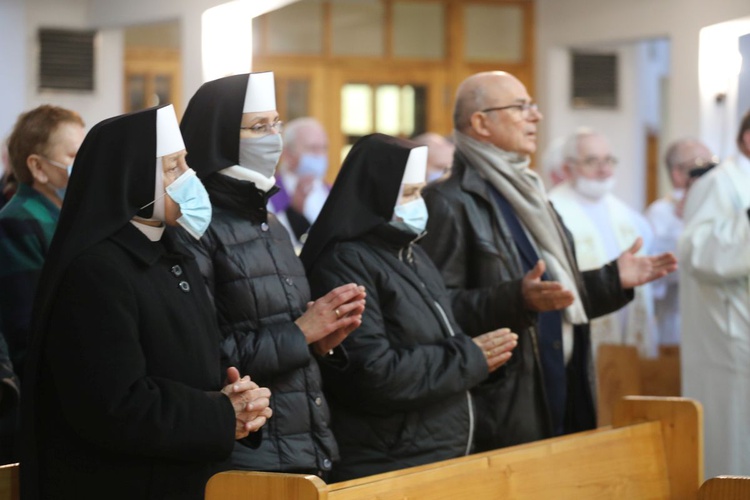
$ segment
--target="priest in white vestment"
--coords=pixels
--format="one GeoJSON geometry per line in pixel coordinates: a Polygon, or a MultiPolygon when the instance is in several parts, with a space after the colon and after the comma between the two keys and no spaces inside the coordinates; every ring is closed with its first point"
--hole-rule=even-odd
{"type": "MultiPolygon", "coordinates": [[[[617,198],[611,193],[615,182],[616,159],[612,154],[609,142],[602,134],[587,128],[581,128],[567,139],[563,149],[565,160],[562,165],[567,180],[559,184],[550,191],[549,198],[574,237],[577,262],[582,271],[598,268],[615,258],[641,238],[643,242],[641,253],[649,254],[653,236],[649,223],[644,217],[617,198]]],[[[654,357],[657,353],[658,336],[655,325],[651,285],[636,288],[634,301],[616,312],[591,321],[591,338],[594,357],[601,343],[636,345],[642,357],[654,357]]]]}
{"type": "Polygon", "coordinates": [[[682,337],[681,358],[683,395],[700,400],[704,408],[705,474],[707,478],[720,474],[750,475],[750,185],[750,111],[743,118],[737,140],[740,152],[735,158],[727,160],[703,176],[689,188],[685,208],[685,228],[679,244],[681,270],[680,277],[680,305],[682,313],[682,337]]]}
{"type": "MultiPolygon", "coordinates": [[[[710,150],[700,141],[690,138],[683,138],[673,142],[668,146],[665,156],[665,163],[673,190],[665,196],[653,202],[646,211],[646,216],[652,227],[654,235],[653,253],[670,252],[677,254],[677,244],[683,229],[684,194],[689,178],[689,173],[692,169],[704,167],[717,162],[710,150]]],[[[680,345],[680,323],[678,286],[679,270],[652,283],[657,328],[660,336],[659,343],[663,345],[680,345]]]]}

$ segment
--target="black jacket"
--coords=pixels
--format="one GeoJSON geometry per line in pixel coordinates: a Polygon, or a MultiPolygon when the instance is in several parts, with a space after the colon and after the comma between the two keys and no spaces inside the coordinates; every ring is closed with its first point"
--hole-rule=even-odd
{"type": "Polygon", "coordinates": [[[20,382],[14,371],[4,336],[0,333],[0,462],[5,463],[13,463],[18,461],[18,421],[20,388],[20,382]]]}
{"type": "Polygon", "coordinates": [[[267,197],[250,183],[215,174],[205,181],[213,206],[213,218],[208,230],[198,242],[182,231],[177,233],[196,258],[215,306],[222,335],[221,348],[224,365],[237,367],[242,375],[249,375],[258,385],[271,388],[271,406],[275,413],[263,428],[263,438],[259,448],[254,449],[245,441],[238,442],[232,456],[233,468],[282,472],[320,473],[331,470],[332,462],[338,458],[336,443],[329,427],[330,415],[322,390],[320,372],[302,332],[294,322],[303,313],[311,296],[303,265],[295,253],[286,230],[266,208],[267,197]]]}
{"type": "Polygon", "coordinates": [[[317,260],[309,277],[314,295],[321,295],[331,288],[353,281],[367,289],[367,305],[361,326],[344,341],[342,352],[321,360],[326,392],[333,411],[333,429],[340,447],[342,459],[334,471],[334,479],[339,481],[461,456],[469,452],[474,425],[473,411],[469,389],[487,377],[488,369],[483,352],[457,326],[450,309],[450,298],[439,273],[422,249],[411,243],[415,236],[385,224],[364,237],[353,241],[340,242],[328,247],[317,260]]]}
{"type": "Polygon", "coordinates": [[[38,484],[42,498],[202,499],[206,481],[227,464],[235,439],[235,414],[229,399],[219,392],[223,379],[220,366],[216,324],[195,263],[186,250],[170,245],[166,235],[163,242],[151,242],[129,223],[122,230],[76,257],[66,269],[51,312],[50,329],[40,369],[37,436],[41,444],[38,484]]]}
{"type": "MultiPolygon", "coordinates": [[[[467,165],[462,155],[457,151],[451,176],[428,186],[423,192],[429,211],[428,232],[421,244],[440,270],[453,299],[453,309],[459,323],[468,334],[474,336],[498,327],[509,327],[519,334],[519,342],[510,361],[474,391],[478,419],[476,439],[477,450],[483,450],[527,442],[553,436],[552,422],[545,391],[566,390],[565,432],[575,432],[596,427],[594,370],[592,364],[588,324],[575,326],[573,356],[566,369],[567,376],[554,387],[544,387],[536,314],[523,308],[521,282],[524,273],[513,238],[485,182],[475,170],[467,165]]],[[[622,290],[616,263],[612,262],[600,269],[582,273],[585,290],[579,291],[589,319],[615,311],[632,299],[632,290],[622,290]]],[[[550,348],[556,350],[551,356],[563,363],[562,342],[557,342],[550,348]]]]}

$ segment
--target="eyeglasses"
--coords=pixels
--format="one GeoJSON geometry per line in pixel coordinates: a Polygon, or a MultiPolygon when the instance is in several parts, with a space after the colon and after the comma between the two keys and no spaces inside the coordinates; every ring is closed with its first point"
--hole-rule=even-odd
{"type": "Polygon", "coordinates": [[[274,131],[280,133],[283,127],[283,121],[279,120],[272,123],[261,123],[248,127],[240,127],[241,130],[249,131],[257,135],[268,135],[274,131]]]}
{"type": "Polygon", "coordinates": [[[719,159],[715,156],[708,159],[700,157],[695,159],[679,163],[674,165],[673,169],[677,170],[683,173],[691,173],[695,169],[699,169],[708,167],[709,169],[719,163],[719,159]]]}
{"type": "Polygon", "coordinates": [[[492,111],[499,111],[509,109],[516,109],[520,111],[523,115],[528,115],[531,111],[538,112],[539,110],[538,104],[534,102],[525,102],[523,103],[515,104],[498,107],[487,108],[480,111],[486,113],[492,111]]]}
{"type": "Polygon", "coordinates": [[[577,163],[582,166],[586,169],[592,170],[600,168],[607,167],[613,168],[617,165],[618,161],[617,157],[611,156],[607,156],[602,158],[598,157],[591,156],[581,159],[573,160],[577,163]]]}

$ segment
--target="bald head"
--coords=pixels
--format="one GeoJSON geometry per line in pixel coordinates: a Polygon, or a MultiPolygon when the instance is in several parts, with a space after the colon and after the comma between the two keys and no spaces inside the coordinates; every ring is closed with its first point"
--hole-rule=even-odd
{"type": "Polygon", "coordinates": [[[477,73],[464,80],[459,86],[456,93],[456,98],[453,117],[455,129],[464,132],[470,127],[472,113],[488,108],[488,94],[504,91],[512,82],[521,83],[514,76],[508,73],[499,71],[477,73]]]}
{"type": "Polygon", "coordinates": [[[536,123],[540,121],[542,116],[534,105],[524,85],[514,76],[506,72],[495,71],[478,73],[469,77],[460,84],[457,90],[454,112],[454,125],[455,129],[479,141],[490,143],[503,150],[524,155],[532,154],[536,149],[536,123]]]}
{"type": "Polygon", "coordinates": [[[693,138],[682,138],[671,143],[666,152],[665,157],[665,162],[673,187],[677,189],[684,189],[688,183],[690,170],[714,162],[714,156],[705,144],[698,140],[693,138]]]}
{"type": "Polygon", "coordinates": [[[436,133],[428,132],[418,136],[412,139],[415,143],[428,147],[427,174],[427,179],[432,180],[438,178],[448,171],[452,164],[454,150],[455,146],[443,136],[436,133]]]}

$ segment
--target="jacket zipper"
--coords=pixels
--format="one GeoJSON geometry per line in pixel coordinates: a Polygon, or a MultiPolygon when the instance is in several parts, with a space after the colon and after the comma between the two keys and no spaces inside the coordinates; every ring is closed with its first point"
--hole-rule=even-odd
{"type": "MultiPolygon", "coordinates": [[[[471,393],[467,390],[466,392],[469,415],[469,434],[464,455],[469,455],[471,450],[473,439],[475,423],[475,419],[473,409],[473,403],[471,393]]],[[[437,301],[432,301],[439,312],[446,326],[451,337],[455,337],[455,333],[449,322],[444,310],[437,301]]],[[[412,245],[426,234],[426,231],[421,234],[406,247],[407,251],[407,255],[406,256],[409,263],[413,263],[412,245]]],[[[403,248],[400,248],[398,254],[398,259],[404,262],[403,248]]]]}
{"type": "MultiPolygon", "coordinates": [[[[469,455],[473,441],[474,429],[474,418],[472,397],[470,391],[466,391],[469,414],[469,435],[465,453],[465,455],[469,455]]],[[[437,301],[434,301],[435,306],[440,313],[447,327],[451,337],[455,337],[455,334],[443,309],[437,301]]]]}

